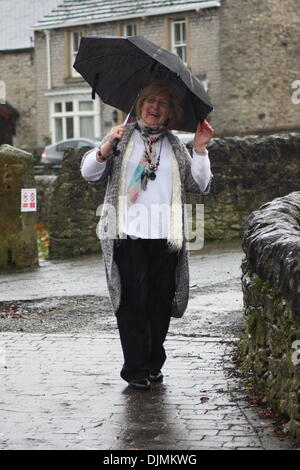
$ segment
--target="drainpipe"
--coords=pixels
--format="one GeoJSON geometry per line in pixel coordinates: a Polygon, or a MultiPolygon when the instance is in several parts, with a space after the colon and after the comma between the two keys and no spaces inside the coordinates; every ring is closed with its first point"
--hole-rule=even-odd
{"type": "Polygon", "coordinates": [[[46,50],[47,68],[47,86],[49,90],[52,88],[51,71],[51,57],[50,52],[51,54],[50,47],[50,30],[45,30],[43,31],[46,37],[46,50]]]}

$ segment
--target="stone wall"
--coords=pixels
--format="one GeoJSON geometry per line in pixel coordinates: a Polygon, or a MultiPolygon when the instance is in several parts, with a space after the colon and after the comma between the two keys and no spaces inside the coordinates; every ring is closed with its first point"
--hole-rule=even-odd
{"type": "Polygon", "coordinates": [[[284,134],[268,136],[229,137],[222,139],[213,139],[209,149],[214,177],[210,195],[205,197],[205,239],[231,239],[237,237],[242,237],[244,222],[249,213],[257,208],[263,203],[280,196],[299,189],[300,173],[299,159],[300,155],[300,134],[284,134]]]}
{"type": "MultiPolygon", "coordinates": [[[[51,73],[52,89],[47,91],[46,39],[43,31],[35,32],[35,40],[36,48],[35,53],[36,67],[37,109],[38,118],[37,127],[38,145],[42,146],[45,137],[52,137],[50,128],[48,100],[46,94],[67,91],[77,93],[82,89],[89,89],[85,81],[79,78],[70,78],[66,69],[66,64],[68,60],[68,50],[64,29],[52,29],[50,43],[51,51],[51,73]],[[42,69],[44,73],[38,73],[42,69]]],[[[218,102],[217,96],[220,86],[219,59],[219,38],[218,34],[219,22],[218,16],[219,8],[210,8],[199,13],[193,12],[184,12],[179,16],[186,18],[189,26],[187,32],[187,44],[189,55],[189,66],[196,75],[207,74],[209,93],[213,102],[218,102]]],[[[170,45],[170,36],[167,22],[168,18],[174,18],[174,15],[162,15],[137,19],[138,25],[138,33],[152,41],[168,49],[170,45]]],[[[107,36],[113,36],[120,35],[121,27],[119,22],[93,24],[84,26],[84,35],[107,36]]],[[[100,109],[101,125],[98,136],[105,134],[110,128],[113,123],[112,118],[112,107],[102,104],[100,109]]],[[[214,119],[218,119],[217,111],[214,119]]]]}
{"type": "Polygon", "coordinates": [[[49,221],[49,217],[50,209],[52,201],[52,197],[55,189],[55,182],[57,178],[57,175],[36,175],[34,179],[35,179],[35,186],[37,190],[37,222],[43,224],[48,228],[49,221]]]}
{"type": "MultiPolygon", "coordinates": [[[[257,209],[260,205],[274,198],[299,189],[300,173],[299,161],[300,153],[300,134],[290,134],[261,137],[251,136],[245,138],[233,137],[213,139],[209,147],[212,170],[214,176],[210,194],[204,197],[188,195],[188,202],[204,203],[205,223],[205,240],[230,240],[236,238],[242,238],[244,223],[250,212],[257,209]]],[[[70,248],[69,254],[72,255],[92,252],[94,248],[97,253],[99,246],[95,245],[96,237],[95,232],[99,217],[95,217],[96,206],[102,202],[104,188],[97,192],[80,177],[79,168],[81,153],[71,152],[69,157],[64,161],[62,171],[55,183],[53,190],[54,195],[51,206],[51,225],[53,232],[52,236],[55,247],[51,253],[56,256],[63,256],[64,247],[60,253],[59,244],[71,246],[71,241],[78,237],[78,231],[82,231],[80,248],[70,248]]],[[[40,191],[45,191],[41,186],[40,191]]]]}
{"type": "Polygon", "coordinates": [[[38,266],[37,236],[36,231],[36,212],[21,212],[21,189],[29,189],[34,187],[33,159],[31,154],[20,150],[9,145],[1,145],[0,148],[0,269],[18,269],[29,268],[38,266]]]}
{"type": "Polygon", "coordinates": [[[259,391],[266,396],[270,405],[278,412],[285,415],[288,421],[285,429],[294,437],[300,437],[300,254],[300,192],[294,192],[263,205],[249,216],[245,225],[245,232],[243,242],[243,248],[246,256],[243,265],[242,283],[244,295],[244,308],[246,324],[246,341],[248,360],[254,373],[254,377],[259,391]]]}
{"type": "Polygon", "coordinates": [[[96,215],[97,207],[103,199],[105,188],[98,189],[92,186],[81,177],[80,168],[80,164],[82,156],[87,149],[82,148],[76,151],[70,150],[65,152],[62,168],[56,180],[55,180],[48,218],[48,223],[50,239],[49,254],[49,258],[65,258],[100,252],[100,242],[96,234],[96,227],[100,217],[96,215]]]}

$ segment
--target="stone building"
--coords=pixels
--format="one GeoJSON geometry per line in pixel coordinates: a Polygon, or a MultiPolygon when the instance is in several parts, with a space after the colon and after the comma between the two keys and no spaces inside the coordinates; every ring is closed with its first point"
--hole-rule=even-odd
{"type": "Polygon", "coordinates": [[[298,0],[171,0],[105,0],[97,2],[90,0],[14,0],[19,8],[12,9],[13,0],[0,0],[0,79],[6,83],[8,102],[20,113],[13,144],[25,149],[44,146],[46,140],[56,141],[61,138],[83,136],[101,137],[114,122],[120,121],[121,115],[98,100],[91,100],[91,89],[72,68],[81,35],[142,35],[162,46],[179,54],[207,89],[215,108],[210,117],[218,135],[243,134],[260,132],[289,131],[300,128],[299,112],[300,108],[299,100],[293,100],[294,87],[300,79],[299,61],[300,27],[298,0]]]}
{"type": "Polygon", "coordinates": [[[83,2],[67,0],[35,24],[36,61],[37,77],[36,88],[37,92],[38,142],[48,132],[53,140],[82,135],[97,137],[104,134],[114,122],[121,119],[114,110],[96,100],[91,100],[90,88],[81,78],[72,67],[81,35],[142,35],[163,47],[178,53],[195,75],[199,77],[207,89],[215,108],[210,117],[218,135],[223,135],[296,129],[300,127],[299,116],[300,107],[292,103],[293,83],[300,77],[299,62],[299,17],[296,0],[200,0],[196,1],[166,0],[128,0],[95,2],[87,0],[83,2]]]}
{"type": "MultiPolygon", "coordinates": [[[[4,104],[8,103],[15,109],[19,117],[15,127],[13,142],[11,140],[11,133],[5,132],[1,132],[2,139],[0,143],[12,143],[16,146],[27,150],[31,150],[35,148],[37,144],[36,123],[36,73],[34,53],[34,34],[31,27],[36,21],[48,11],[58,4],[60,0],[1,0],[0,5],[0,85],[5,85],[5,96],[0,96],[0,103],[4,104]]],[[[10,122],[9,126],[14,128],[14,122],[10,122]]],[[[7,126],[7,120],[3,123],[7,126]]]]}
{"type": "Polygon", "coordinates": [[[141,1],[107,1],[97,3],[86,0],[78,10],[79,1],[65,2],[49,14],[35,26],[36,56],[37,69],[47,70],[47,74],[37,74],[37,94],[38,136],[40,140],[48,128],[53,141],[76,136],[98,137],[106,133],[115,122],[120,121],[122,117],[116,111],[97,100],[91,100],[91,89],[72,67],[81,36],[86,35],[141,35],[166,48],[178,53],[192,70],[203,82],[205,86],[209,83],[211,93],[218,89],[218,47],[217,43],[218,13],[220,2],[215,0],[186,2],[180,0],[151,2],[147,0],[141,1]],[[199,41],[204,44],[209,41],[212,46],[209,54],[204,51],[200,53],[197,45],[199,41]],[[48,108],[48,114],[43,111],[48,108]],[[198,31],[197,35],[191,32],[198,31]]]}

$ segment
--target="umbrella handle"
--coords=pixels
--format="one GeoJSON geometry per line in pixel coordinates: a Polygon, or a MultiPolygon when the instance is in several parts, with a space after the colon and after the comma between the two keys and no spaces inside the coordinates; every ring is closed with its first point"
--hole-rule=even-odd
{"type": "Polygon", "coordinates": [[[124,127],[126,125],[129,119],[132,109],[132,107],[129,113],[128,113],[123,123],[124,127]]]}
{"type": "Polygon", "coordinates": [[[140,95],[141,91],[137,94],[137,95],[131,107],[129,112],[126,117],[123,123],[124,127],[126,125],[128,121],[132,111],[140,95]]]}

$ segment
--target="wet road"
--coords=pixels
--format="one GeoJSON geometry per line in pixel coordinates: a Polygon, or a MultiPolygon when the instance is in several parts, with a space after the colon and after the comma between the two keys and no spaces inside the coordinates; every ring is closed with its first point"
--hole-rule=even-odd
{"type": "Polygon", "coordinates": [[[233,343],[240,335],[243,327],[240,269],[242,254],[239,244],[208,246],[199,253],[191,255],[191,295],[186,315],[181,319],[173,319],[166,343],[167,359],[164,369],[164,382],[153,386],[149,392],[138,392],[127,387],[118,375],[122,364],[122,354],[114,317],[111,313],[104,276],[102,259],[98,256],[56,262],[44,261],[39,269],[33,272],[0,275],[0,379],[3,386],[0,398],[0,449],[101,449],[109,450],[142,449],[149,450],[176,449],[180,450],[223,449],[289,449],[292,443],[275,436],[271,420],[261,420],[245,399],[231,359],[233,343]]]}
{"type": "MultiPolygon", "coordinates": [[[[36,271],[10,274],[0,274],[0,301],[27,300],[18,308],[21,318],[12,320],[8,317],[1,324],[2,331],[9,331],[46,332],[81,332],[92,332],[99,328],[100,321],[102,331],[109,332],[115,330],[115,320],[111,312],[102,259],[98,255],[63,261],[49,261],[41,260],[40,267],[36,271]],[[43,316],[36,316],[35,312],[43,312],[43,316]]],[[[242,329],[242,296],[240,284],[242,251],[237,242],[228,244],[210,245],[198,253],[191,252],[190,261],[190,298],[188,308],[182,319],[172,319],[170,333],[201,334],[224,334],[242,329]]]]}
{"type": "MultiPolygon", "coordinates": [[[[101,256],[102,255],[84,256],[76,259],[64,260],[40,260],[40,267],[33,271],[8,274],[0,273],[0,301],[9,300],[28,299],[36,299],[53,296],[95,295],[102,296],[107,296],[107,290],[101,256]]],[[[202,250],[198,252],[191,252],[190,259],[190,286],[206,287],[210,284],[214,285],[240,278],[240,262],[243,255],[238,241],[225,244],[209,244],[202,250]]]]}

